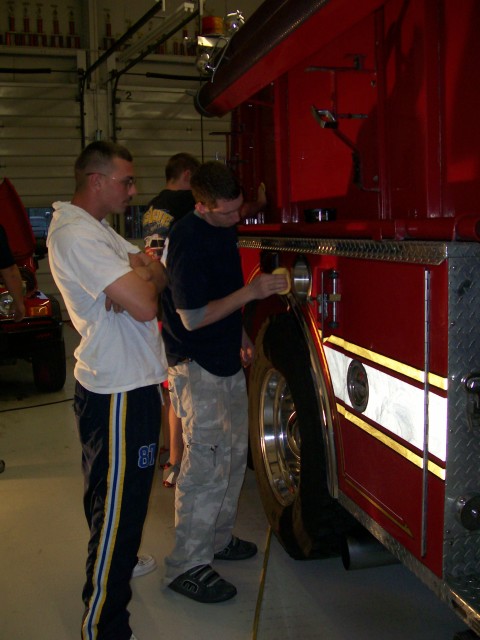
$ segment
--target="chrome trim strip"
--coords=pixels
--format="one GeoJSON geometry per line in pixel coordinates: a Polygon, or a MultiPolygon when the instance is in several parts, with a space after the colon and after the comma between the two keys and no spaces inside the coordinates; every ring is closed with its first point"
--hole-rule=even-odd
{"type": "MultiPolygon", "coordinates": [[[[293,295],[289,295],[289,302],[291,306],[291,310],[295,317],[301,330],[310,355],[310,360],[312,369],[316,383],[315,388],[317,395],[317,401],[325,428],[322,432],[324,440],[327,468],[327,483],[330,494],[335,498],[338,496],[338,487],[337,458],[335,454],[334,421],[334,415],[336,411],[336,405],[331,406],[328,397],[326,386],[330,382],[325,377],[323,371],[315,346],[313,342],[314,338],[302,309],[293,295]]],[[[323,352],[323,346],[317,333],[318,345],[323,352]]],[[[326,371],[326,375],[329,375],[328,368],[328,364],[325,358],[326,371]]],[[[309,314],[311,307],[307,307],[309,314]]]]}
{"type": "Polygon", "coordinates": [[[424,277],[424,368],[425,372],[424,393],[424,423],[423,446],[422,494],[422,510],[421,533],[421,556],[425,557],[427,553],[428,499],[428,468],[429,446],[429,382],[430,350],[430,299],[431,293],[430,282],[431,272],[425,268],[424,277]]]}
{"type": "Polygon", "coordinates": [[[380,260],[394,262],[417,263],[436,265],[440,264],[448,257],[448,248],[446,242],[404,241],[393,241],[389,240],[377,241],[365,239],[338,239],[279,237],[248,237],[244,236],[239,238],[239,247],[277,251],[287,251],[320,255],[334,255],[351,258],[380,260]]]}

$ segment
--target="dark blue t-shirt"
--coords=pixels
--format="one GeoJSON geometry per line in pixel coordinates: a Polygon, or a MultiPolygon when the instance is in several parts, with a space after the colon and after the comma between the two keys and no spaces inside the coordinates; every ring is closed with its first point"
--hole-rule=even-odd
{"type": "Polygon", "coordinates": [[[175,224],[170,233],[167,266],[169,285],[162,294],[163,324],[162,331],[169,365],[174,366],[180,359],[191,358],[212,374],[219,376],[231,376],[241,369],[240,354],[242,335],[242,314],[240,310],[217,322],[193,331],[187,331],[175,309],[197,309],[205,306],[211,301],[225,297],[243,286],[243,277],[237,243],[236,227],[225,228],[213,226],[191,212],[175,224]]]}
{"type": "Polygon", "coordinates": [[[168,236],[171,226],[195,208],[195,200],[191,190],[180,190],[164,189],[156,197],[151,200],[143,217],[142,222],[142,234],[144,238],[157,234],[164,238],[168,236]]]}

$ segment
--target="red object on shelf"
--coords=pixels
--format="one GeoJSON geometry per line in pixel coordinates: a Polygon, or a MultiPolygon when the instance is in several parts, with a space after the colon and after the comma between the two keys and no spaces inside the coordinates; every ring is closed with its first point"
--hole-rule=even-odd
{"type": "Polygon", "coordinates": [[[219,35],[224,33],[224,25],[222,17],[214,16],[206,16],[202,18],[202,35],[219,35]]]}

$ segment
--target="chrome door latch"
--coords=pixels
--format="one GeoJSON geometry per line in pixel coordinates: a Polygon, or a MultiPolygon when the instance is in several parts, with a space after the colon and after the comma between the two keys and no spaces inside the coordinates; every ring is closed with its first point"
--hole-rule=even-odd
{"type": "Polygon", "coordinates": [[[319,306],[318,311],[322,319],[322,333],[324,325],[328,324],[329,328],[334,329],[339,326],[338,315],[338,306],[341,300],[341,295],[339,292],[339,272],[333,269],[322,272],[321,279],[321,293],[317,296],[316,300],[319,306]],[[327,280],[329,285],[328,287],[329,291],[326,291],[327,287],[327,280]]]}

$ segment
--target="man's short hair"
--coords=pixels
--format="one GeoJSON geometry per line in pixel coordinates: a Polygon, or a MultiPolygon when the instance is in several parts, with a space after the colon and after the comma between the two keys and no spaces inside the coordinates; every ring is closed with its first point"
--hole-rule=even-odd
{"type": "Polygon", "coordinates": [[[229,200],[235,200],[241,195],[242,191],[240,184],[232,171],[222,163],[217,161],[210,161],[201,165],[191,178],[191,189],[196,202],[200,202],[211,208],[216,208],[218,199],[229,200]]]}
{"type": "Polygon", "coordinates": [[[113,159],[118,157],[129,162],[133,161],[132,155],[126,147],[110,141],[94,141],[87,146],[80,154],[75,163],[75,175],[78,183],[88,172],[95,173],[104,171],[109,168],[113,159]]]}
{"type": "Polygon", "coordinates": [[[192,154],[182,152],[172,156],[168,161],[165,170],[166,181],[177,180],[180,178],[184,171],[190,170],[192,174],[197,170],[201,163],[192,154]]]}

